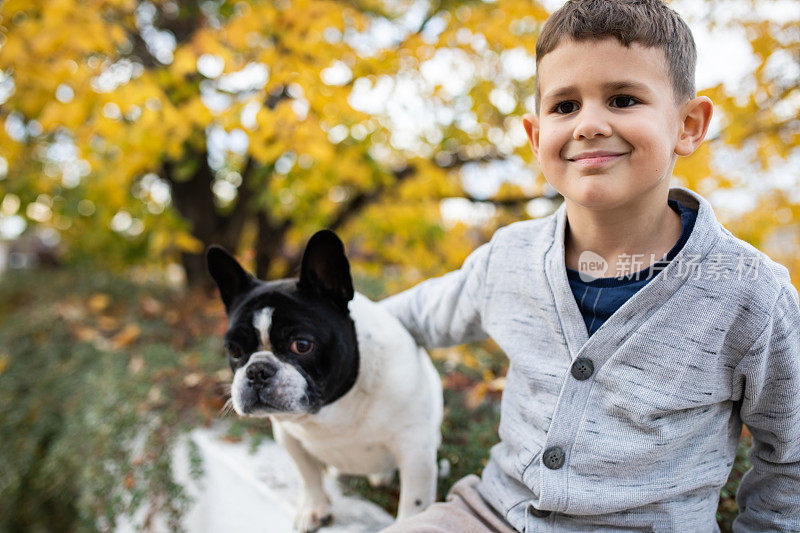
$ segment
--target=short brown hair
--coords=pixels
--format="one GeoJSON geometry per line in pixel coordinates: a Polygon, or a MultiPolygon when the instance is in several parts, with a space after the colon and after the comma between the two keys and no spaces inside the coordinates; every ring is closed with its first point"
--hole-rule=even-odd
{"type": "Polygon", "coordinates": [[[535,48],[537,69],[535,95],[537,114],[539,110],[540,96],[538,77],[538,65],[542,58],[556,48],[563,39],[581,40],[597,40],[613,37],[626,47],[635,42],[643,46],[661,48],[664,52],[675,99],[680,100],[694,97],[696,93],[694,81],[696,61],[696,47],[691,31],[683,19],[660,0],[570,0],[549,17],[538,37],[535,48]]]}

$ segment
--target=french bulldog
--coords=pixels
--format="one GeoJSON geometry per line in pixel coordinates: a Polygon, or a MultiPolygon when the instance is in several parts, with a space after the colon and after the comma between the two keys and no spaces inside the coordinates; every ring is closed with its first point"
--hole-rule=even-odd
{"type": "Polygon", "coordinates": [[[434,501],[437,475],[436,454],[440,443],[443,402],[441,381],[428,355],[393,316],[361,294],[354,292],[349,264],[341,241],[332,231],[320,230],[309,240],[304,253],[299,279],[262,281],[247,273],[234,257],[218,245],[209,248],[206,255],[208,269],[218,288],[229,321],[224,343],[233,376],[231,399],[235,412],[242,416],[270,418],[275,439],[286,449],[297,465],[304,487],[298,503],[295,530],[311,532],[333,521],[330,499],[323,490],[322,477],[326,466],[333,466],[340,474],[367,475],[373,485],[388,481],[399,470],[400,490],[397,520],[418,513],[434,501]]]}

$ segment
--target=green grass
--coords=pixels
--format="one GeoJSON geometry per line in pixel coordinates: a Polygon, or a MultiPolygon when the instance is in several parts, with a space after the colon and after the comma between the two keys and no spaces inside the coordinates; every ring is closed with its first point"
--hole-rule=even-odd
{"type": "Polygon", "coordinates": [[[203,412],[201,400],[213,403],[212,382],[203,379],[194,388],[183,385],[187,367],[199,375],[210,375],[219,368],[219,358],[211,355],[213,342],[207,336],[189,339],[177,334],[162,318],[142,311],[141,297],[159,293],[158,306],[163,310],[183,300],[181,295],[152,287],[142,287],[98,273],[44,271],[9,274],[0,285],[0,435],[0,531],[91,531],[112,529],[118,517],[143,508],[142,527],[157,513],[164,515],[174,529],[188,502],[180,486],[173,482],[169,460],[171,446],[183,431],[203,423],[212,407],[203,412]]]}

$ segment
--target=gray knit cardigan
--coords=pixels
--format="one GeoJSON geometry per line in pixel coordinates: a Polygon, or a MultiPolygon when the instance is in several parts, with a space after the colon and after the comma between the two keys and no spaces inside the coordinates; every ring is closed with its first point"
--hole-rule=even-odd
{"type": "Polygon", "coordinates": [[[472,253],[459,270],[422,283],[383,302],[424,347],[441,347],[492,337],[510,360],[501,405],[500,442],[492,448],[478,491],[516,530],[528,532],[609,531],[717,531],[715,516],[720,490],[730,472],[744,422],[753,436],[752,468],[744,477],[737,496],[740,512],[734,531],[800,531],[800,305],[786,269],[751,246],[732,236],[716,219],[709,203],[688,189],[676,188],[669,195],[698,212],[697,222],[684,248],[662,272],[618,309],[590,338],[566,278],[564,255],[565,206],[547,218],[514,223],[496,232],[492,240],[472,253]]]}

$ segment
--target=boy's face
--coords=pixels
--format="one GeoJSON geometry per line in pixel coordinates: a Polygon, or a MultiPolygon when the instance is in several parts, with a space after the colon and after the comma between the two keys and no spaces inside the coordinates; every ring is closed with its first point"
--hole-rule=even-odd
{"type": "Polygon", "coordinates": [[[633,43],[627,48],[614,38],[601,40],[574,41],[567,39],[540,60],[538,73],[541,101],[538,116],[526,115],[525,124],[532,147],[547,181],[570,202],[592,210],[602,210],[638,206],[658,198],[665,203],[669,180],[676,157],[683,154],[679,141],[682,129],[682,107],[675,102],[663,51],[633,43]]]}

